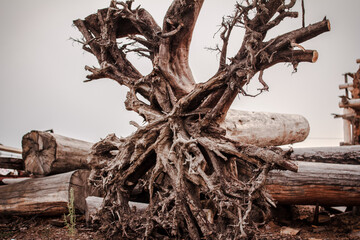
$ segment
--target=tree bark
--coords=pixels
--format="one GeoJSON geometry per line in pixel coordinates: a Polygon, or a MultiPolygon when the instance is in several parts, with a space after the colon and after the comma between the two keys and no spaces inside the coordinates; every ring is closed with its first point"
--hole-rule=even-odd
{"type": "Polygon", "coordinates": [[[24,163],[23,159],[19,158],[5,157],[0,157],[0,168],[11,169],[20,170],[24,170],[24,163]]]}
{"type": "Polygon", "coordinates": [[[38,131],[32,131],[24,135],[22,140],[23,156],[26,171],[35,175],[45,175],[68,172],[77,169],[88,168],[87,158],[90,153],[90,150],[93,144],[91,143],[51,133],[38,131]]]}
{"type": "Polygon", "coordinates": [[[88,193],[87,182],[89,174],[89,170],[77,170],[70,172],[51,176],[40,178],[34,178],[10,185],[0,186],[1,195],[0,196],[0,214],[7,215],[20,215],[24,216],[37,215],[43,215],[50,216],[61,215],[68,212],[67,205],[70,199],[70,189],[73,188],[74,192],[74,205],[77,210],[84,212],[85,208],[85,199],[88,193]]]}
{"type": "Polygon", "coordinates": [[[226,131],[226,137],[227,137],[237,142],[251,144],[262,147],[269,146],[276,146],[290,144],[305,140],[309,133],[310,129],[308,121],[303,117],[299,115],[291,114],[267,113],[265,112],[251,112],[234,110],[230,109],[224,121],[221,125],[226,131]]]}
{"type": "Polygon", "coordinates": [[[299,148],[294,148],[292,153],[290,157],[292,160],[312,162],[332,163],[341,164],[349,164],[360,165],[360,145],[354,145],[352,146],[326,147],[299,148]]]}
{"type": "Polygon", "coordinates": [[[296,173],[288,171],[270,171],[266,184],[266,188],[272,196],[279,204],[290,205],[314,205],[318,204],[324,206],[360,206],[360,165],[331,164],[329,163],[315,163],[298,161],[298,172],[296,173]]]}

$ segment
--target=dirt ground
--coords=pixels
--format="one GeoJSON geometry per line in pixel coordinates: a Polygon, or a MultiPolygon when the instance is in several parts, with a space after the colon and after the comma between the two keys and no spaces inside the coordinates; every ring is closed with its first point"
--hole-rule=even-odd
{"type": "MultiPolygon", "coordinates": [[[[321,209],[318,216],[318,223],[314,223],[314,206],[301,206],[303,207],[280,208],[274,211],[274,218],[265,225],[259,228],[259,232],[255,238],[258,239],[301,239],[314,240],[337,239],[360,239],[360,216],[355,214],[351,211],[345,212],[337,212],[330,210],[321,209]]],[[[13,240],[62,239],[66,240],[75,239],[83,240],[92,239],[105,239],[105,236],[96,232],[96,230],[86,224],[83,216],[77,216],[76,234],[71,236],[68,230],[64,225],[64,221],[62,217],[54,218],[48,218],[32,217],[28,218],[12,217],[8,217],[0,216],[0,239],[13,240]]]]}

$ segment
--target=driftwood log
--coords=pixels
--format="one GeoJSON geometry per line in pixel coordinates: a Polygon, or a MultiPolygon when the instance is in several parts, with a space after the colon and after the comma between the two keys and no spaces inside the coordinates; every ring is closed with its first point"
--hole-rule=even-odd
{"type": "Polygon", "coordinates": [[[45,175],[68,172],[77,169],[88,168],[87,159],[90,153],[90,149],[93,144],[88,142],[67,137],[51,133],[38,131],[32,131],[24,135],[22,140],[23,156],[26,171],[35,175],[45,175]]]}
{"type": "Polygon", "coordinates": [[[67,206],[70,198],[70,189],[73,188],[74,192],[74,205],[77,210],[84,212],[85,208],[85,199],[88,193],[87,182],[89,174],[89,170],[77,170],[70,172],[51,176],[40,178],[35,178],[9,185],[0,186],[0,214],[5,215],[45,215],[47,216],[60,215],[68,212],[67,206]]]}
{"type": "Polygon", "coordinates": [[[0,151],[10,152],[13,153],[22,154],[22,150],[17,148],[6,146],[0,144],[0,151]]]}
{"type": "Polygon", "coordinates": [[[83,36],[81,43],[84,50],[96,57],[99,67],[85,66],[90,73],[87,77],[88,81],[104,78],[112,79],[129,88],[125,103],[127,110],[137,112],[147,123],[130,136],[120,141],[110,137],[103,140],[93,148],[91,182],[105,191],[105,202],[101,211],[101,230],[110,238],[115,235],[124,238],[177,238],[181,239],[224,238],[236,239],[250,237],[253,233],[257,222],[263,222],[269,214],[269,200],[264,190],[264,183],[269,169],[280,168],[296,171],[296,166],[286,159],[286,154],[280,150],[259,147],[232,140],[225,136],[226,130],[220,126],[238,94],[248,95],[245,86],[253,81],[256,75],[263,87],[258,92],[268,91],[269,87],[264,80],[264,72],[277,63],[291,63],[296,71],[300,62],[316,62],[318,55],[317,51],[303,48],[301,44],[330,30],[330,23],[326,18],[316,23],[270,38],[268,34],[284,20],[299,16],[292,9],[296,1],[271,0],[234,2],[235,8],[232,15],[223,19],[219,33],[222,44],[214,49],[220,51],[219,66],[210,79],[199,79],[200,83],[196,83],[188,62],[192,37],[196,22],[203,4],[204,0],[173,0],[165,14],[162,25],[158,25],[150,13],[141,7],[133,7],[133,1],[111,1],[110,6],[84,18],[75,20],[74,24],[83,36]],[[148,191],[149,209],[146,214],[132,215],[128,203],[133,188],[140,185],[148,191]],[[145,77],[128,58],[128,53],[136,53],[150,60],[153,68],[145,77]],[[228,45],[231,33],[239,29],[244,32],[242,44],[240,40],[235,56],[228,56],[228,45]],[[208,211],[214,213],[214,218],[208,219],[208,211]],[[116,156],[111,155],[112,150],[119,150],[116,156]]]}
{"type": "Polygon", "coordinates": [[[271,195],[279,204],[290,205],[314,205],[318,204],[324,206],[360,206],[360,165],[348,165],[342,164],[320,163],[304,162],[298,161],[298,172],[296,173],[288,171],[278,171],[274,170],[270,172],[266,183],[266,187],[271,195]]]}
{"type": "Polygon", "coordinates": [[[360,165],[360,145],[353,145],[351,146],[327,147],[322,147],[300,148],[294,148],[292,153],[290,157],[293,160],[299,161],[316,162],[330,163],[343,164],[349,164],[360,165]]]}
{"type": "Polygon", "coordinates": [[[6,185],[9,185],[21,182],[32,178],[28,177],[18,177],[16,178],[4,178],[2,179],[2,183],[6,185]]]}
{"type": "Polygon", "coordinates": [[[242,111],[230,109],[227,114],[225,120],[221,125],[226,131],[226,137],[234,141],[244,143],[251,144],[262,147],[269,146],[277,146],[295,143],[304,141],[308,135],[310,130],[309,123],[303,116],[294,114],[286,114],[263,112],[258,112],[242,111]]]}

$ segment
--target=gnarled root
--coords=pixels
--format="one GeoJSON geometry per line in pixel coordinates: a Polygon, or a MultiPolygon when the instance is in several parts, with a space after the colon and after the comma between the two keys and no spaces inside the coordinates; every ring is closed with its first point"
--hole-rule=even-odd
{"type": "Polygon", "coordinates": [[[296,166],[284,159],[284,155],[279,148],[275,150],[234,143],[220,135],[219,131],[195,133],[179,118],[173,118],[166,121],[158,121],[140,129],[130,137],[120,140],[110,136],[93,147],[92,161],[94,165],[91,182],[100,187],[105,194],[101,216],[101,230],[107,233],[107,236],[119,236],[130,239],[141,238],[148,238],[153,239],[166,237],[188,239],[198,239],[202,238],[211,239],[239,239],[253,235],[258,224],[266,220],[269,215],[269,203],[273,204],[271,198],[264,189],[264,185],[268,171],[273,168],[283,168],[296,171],[296,166]],[[128,200],[144,201],[150,203],[145,213],[138,213],[128,205],[128,200]],[[111,155],[110,151],[114,152],[114,148],[120,150],[116,156],[111,155]],[[95,167],[101,162],[102,167],[95,167]],[[98,160],[104,155],[103,161],[98,160]]]}

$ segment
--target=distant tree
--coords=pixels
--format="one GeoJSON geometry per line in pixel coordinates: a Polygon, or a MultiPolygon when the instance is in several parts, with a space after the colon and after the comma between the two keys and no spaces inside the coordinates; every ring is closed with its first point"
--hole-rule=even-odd
{"type": "Polygon", "coordinates": [[[112,79],[129,88],[125,103],[126,109],[136,112],[143,117],[147,124],[139,127],[136,132],[127,138],[121,139],[111,135],[93,146],[91,182],[105,191],[105,199],[100,213],[101,229],[110,237],[115,235],[131,239],[139,237],[154,239],[166,237],[184,239],[235,239],[252,236],[258,224],[269,216],[269,203],[274,204],[264,188],[267,172],[274,168],[286,169],[296,171],[296,167],[286,159],[286,153],[274,148],[262,148],[233,141],[225,137],[225,131],[219,125],[224,119],[237,94],[247,95],[243,87],[251,81],[256,73],[263,87],[260,91],[269,89],[263,79],[263,71],[278,63],[290,63],[296,68],[300,62],[315,62],[318,57],[317,51],[305,49],[299,44],[330,30],[329,21],[325,19],[317,23],[286,33],[265,41],[266,34],[285,19],[298,17],[298,13],[291,10],[296,1],[272,0],[243,1],[235,4],[235,10],[232,16],[223,18],[220,33],[221,40],[219,68],[215,75],[203,83],[195,83],[188,61],[190,45],[195,24],[204,0],[173,0],[165,16],[161,28],[144,8],[132,7],[133,1],[119,2],[113,0],[108,8],[100,10],[82,20],[78,19],[73,22],[83,35],[83,49],[96,57],[100,67],[85,67],[91,74],[87,76],[88,81],[103,78],[112,79]],[[153,67],[152,72],[144,77],[127,58],[128,52],[134,52],[151,60],[153,67]],[[244,38],[235,56],[227,57],[227,50],[231,33],[237,28],[245,29],[244,38]],[[148,199],[149,206],[145,214],[135,213],[127,203],[140,195],[148,199]]]}

